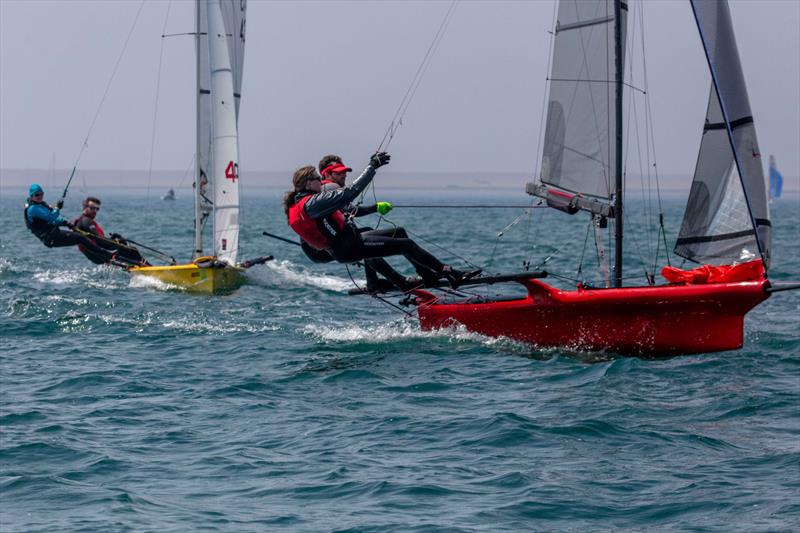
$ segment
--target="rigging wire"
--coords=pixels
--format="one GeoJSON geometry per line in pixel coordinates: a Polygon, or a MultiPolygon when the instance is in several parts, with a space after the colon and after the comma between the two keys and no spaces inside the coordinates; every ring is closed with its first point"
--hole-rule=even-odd
{"type": "Polygon", "coordinates": [[[125,40],[121,51],[114,66],[113,70],[97,109],[91,123],[80,149],[74,165],[66,185],[62,194],[61,200],[63,201],[66,197],[68,189],[73,178],[80,160],[85,150],[88,146],[88,140],[95,125],[121,62],[138,21],[146,0],[141,1],[132,25],[125,40]]]}
{"type": "Polygon", "coordinates": [[[170,0],[167,4],[166,12],[161,36],[158,67],[154,108],[153,115],[151,140],[150,155],[148,170],[147,189],[146,198],[149,202],[152,174],[155,146],[157,121],[158,113],[158,106],[160,94],[160,89],[162,74],[163,57],[165,37],[172,1],[170,0]]]}
{"type": "MultiPolygon", "coordinates": [[[[483,269],[483,266],[476,264],[448,249],[436,243],[431,241],[405,227],[407,233],[428,244],[435,247],[452,256],[461,260],[468,265],[474,268],[479,269],[483,269]]],[[[384,220],[396,227],[398,226],[386,217],[383,217],[384,220]]]]}
{"type": "MultiPolygon", "coordinates": [[[[440,44],[449,24],[459,0],[452,0],[438,29],[422,60],[393,117],[378,147],[376,152],[387,151],[396,132],[402,124],[402,120],[440,44]]],[[[376,203],[377,198],[374,180],[369,186],[376,203]]],[[[363,191],[355,205],[359,206],[363,203],[367,190],[363,191]]],[[[377,226],[378,228],[384,217],[380,217],[377,226]]]]}
{"type": "Polygon", "coordinates": [[[479,208],[495,208],[522,209],[526,210],[531,209],[548,209],[551,207],[544,205],[468,205],[444,205],[426,204],[414,205],[400,204],[402,205],[392,204],[393,209],[396,208],[437,208],[435,209],[448,208],[460,209],[462,208],[466,209],[479,208]]]}
{"type": "Polygon", "coordinates": [[[459,0],[453,0],[447,10],[443,19],[416,72],[391,121],[387,130],[376,151],[385,151],[387,150],[397,130],[402,124],[402,120],[435,54],[451,20],[454,12],[459,0]]]}
{"type": "MultiPolygon", "coordinates": [[[[531,205],[526,207],[524,211],[519,215],[510,223],[508,224],[497,233],[489,260],[484,267],[484,271],[488,271],[493,264],[500,241],[507,231],[518,224],[526,215],[529,219],[533,209],[540,206],[531,205]]],[[[534,203],[532,199],[531,204],[534,203]]]]}
{"type": "MultiPolygon", "coordinates": [[[[646,229],[645,244],[647,251],[647,258],[652,257],[653,252],[651,240],[647,235],[650,231],[652,220],[652,209],[651,204],[648,200],[647,189],[644,182],[645,174],[642,163],[641,135],[639,129],[639,116],[635,93],[629,90],[628,97],[628,112],[626,129],[629,133],[626,138],[625,155],[625,171],[623,175],[627,186],[627,169],[631,152],[630,147],[631,139],[635,137],[637,152],[637,159],[639,167],[639,174],[641,185],[641,194],[644,223],[646,229]],[[631,122],[633,122],[634,135],[630,134],[631,128],[631,122]]],[[[629,63],[628,68],[631,83],[635,82],[635,47],[631,44],[636,41],[637,24],[633,24],[633,28],[628,37],[631,51],[627,58],[629,63]]],[[[642,249],[641,241],[635,232],[629,232],[629,236],[634,243],[634,247],[637,253],[639,261],[644,268],[645,276],[649,283],[651,276],[648,270],[648,262],[642,254],[642,249]]]]}
{"type": "MultiPolygon", "coordinates": [[[[666,232],[664,224],[664,214],[661,195],[660,182],[656,157],[655,143],[651,101],[649,89],[647,70],[647,64],[645,52],[645,43],[644,4],[643,2],[638,10],[640,19],[642,52],[643,62],[643,83],[646,96],[645,101],[646,113],[645,118],[649,144],[647,145],[648,164],[650,160],[650,148],[652,145],[652,151],[653,171],[656,183],[656,190],[659,213],[659,229],[664,245],[667,264],[671,265],[668,245],[666,239],[666,232]]],[[[654,259],[654,271],[657,259],[657,255],[654,259]]],[[[650,175],[650,169],[648,166],[648,179],[650,175]]]]}
{"type": "Polygon", "coordinates": [[[187,177],[191,175],[195,164],[196,154],[193,153],[188,166],[184,172],[176,188],[180,189],[187,177]]]}
{"type": "Polygon", "coordinates": [[[539,137],[537,141],[538,152],[537,153],[536,165],[534,168],[534,172],[541,168],[540,166],[543,153],[543,143],[542,138],[544,130],[545,118],[549,96],[549,92],[550,84],[548,78],[552,66],[554,42],[556,34],[555,29],[557,25],[557,11],[558,3],[554,1],[553,5],[552,24],[553,30],[548,32],[550,35],[548,53],[548,62],[545,79],[545,88],[543,92],[543,97],[540,118],[539,137]]]}
{"type": "Polygon", "coordinates": [[[586,232],[582,250],[576,275],[579,280],[582,275],[582,270],[584,258],[588,243],[588,238],[592,228],[595,222],[592,217],[590,217],[586,232]]]}
{"type": "Polygon", "coordinates": [[[350,265],[345,264],[346,270],[351,281],[356,288],[361,291],[370,295],[371,297],[380,301],[386,305],[394,309],[399,311],[405,315],[411,318],[415,318],[413,314],[409,312],[395,304],[375,293],[367,293],[355,280],[350,270],[350,265]]]}

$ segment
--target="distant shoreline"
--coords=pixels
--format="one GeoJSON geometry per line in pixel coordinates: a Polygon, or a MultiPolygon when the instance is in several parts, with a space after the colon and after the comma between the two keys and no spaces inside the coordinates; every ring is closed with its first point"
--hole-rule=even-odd
{"type": "MultiPolygon", "coordinates": [[[[376,184],[387,190],[518,192],[524,193],[524,184],[534,178],[531,174],[523,172],[504,172],[491,174],[486,172],[417,172],[405,173],[386,171],[380,174],[376,184]]],[[[76,173],[71,186],[75,190],[111,190],[146,191],[148,187],[148,172],[144,170],[105,170],[87,169],[76,173]]],[[[26,189],[31,182],[38,182],[46,188],[55,189],[60,193],[67,181],[70,171],[63,169],[0,169],[0,190],[26,189]]],[[[282,171],[251,171],[242,173],[242,185],[245,190],[259,190],[286,189],[292,170],[282,171]]],[[[171,189],[185,193],[192,190],[192,174],[185,171],[161,170],[151,172],[149,190],[155,194],[171,189]]],[[[659,175],[660,191],[666,194],[688,194],[691,177],[669,174],[659,175]]],[[[655,176],[644,177],[628,174],[628,192],[639,192],[643,189],[642,184],[650,183],[655,191],[655,176]]],[[[800,177],[784,177],[784,194],[800,193],[800,177]]]]}

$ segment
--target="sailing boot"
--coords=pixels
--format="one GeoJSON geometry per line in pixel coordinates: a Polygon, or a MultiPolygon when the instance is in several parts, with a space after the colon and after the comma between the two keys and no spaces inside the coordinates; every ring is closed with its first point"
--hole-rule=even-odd
{"type": "Polygon", "coordinates": [[[424,287],[425,283],[421,276],[410,276],[405,278],[405,282],[403,292],[408,292],[415,289],[424,287]]]}
{"type": "Polygon", "coordinates": [[[475,277],[482,273],[481,269],[466,272],[458,270],[450,266],[447,265],[443,267],[442,275],[448,282],[452,289],[457,289],[462,283],[475,277]]]}
{"type": "Polygon", "coordinates": [[[405,292],[418,288],[423,286],[423,281],[419,276],[407,277],[395,272],[388,272],[385,274],[387,279],[381,281],[388,281],[393,285],[392,289],[396,289],[405,292]]]}
{"type": "Polygon", "coordinates": [[[366,287],[366,292],[372,294],[384,293],[389,292],[396,291],[397,289],[396,285],[392,282],[386,279],[378,278],[369,282],[366,287]]]}

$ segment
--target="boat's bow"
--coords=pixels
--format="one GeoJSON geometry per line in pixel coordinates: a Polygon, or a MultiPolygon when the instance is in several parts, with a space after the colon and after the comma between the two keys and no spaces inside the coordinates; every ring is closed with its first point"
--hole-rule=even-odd
{"type": "Polygon", "coordinates": [[[129,270],[132,275],[150,277],[172,286],[191,292],[210,294],[232,291],[242,286],[245,282],[244,269],[238,266],[233,266],[227,263],[218,261],[213,257],[201,257],[190,263],[173,265],[133,267],[129,270]]]}

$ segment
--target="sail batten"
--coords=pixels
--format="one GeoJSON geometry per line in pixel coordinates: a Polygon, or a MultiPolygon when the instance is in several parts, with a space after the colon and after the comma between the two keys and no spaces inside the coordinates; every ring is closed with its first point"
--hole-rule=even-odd
{"type": "Polygon", "coordinates": [[[675,248],[678,255],[697,262],[727,263],[752,259],[760,254],[768,267],[771,229],[765,182],[754,123],[727,2],[723,1],[691,0],[692,6],[712,76],[705,122],[691,190],[684,218],[675,248]]]}

